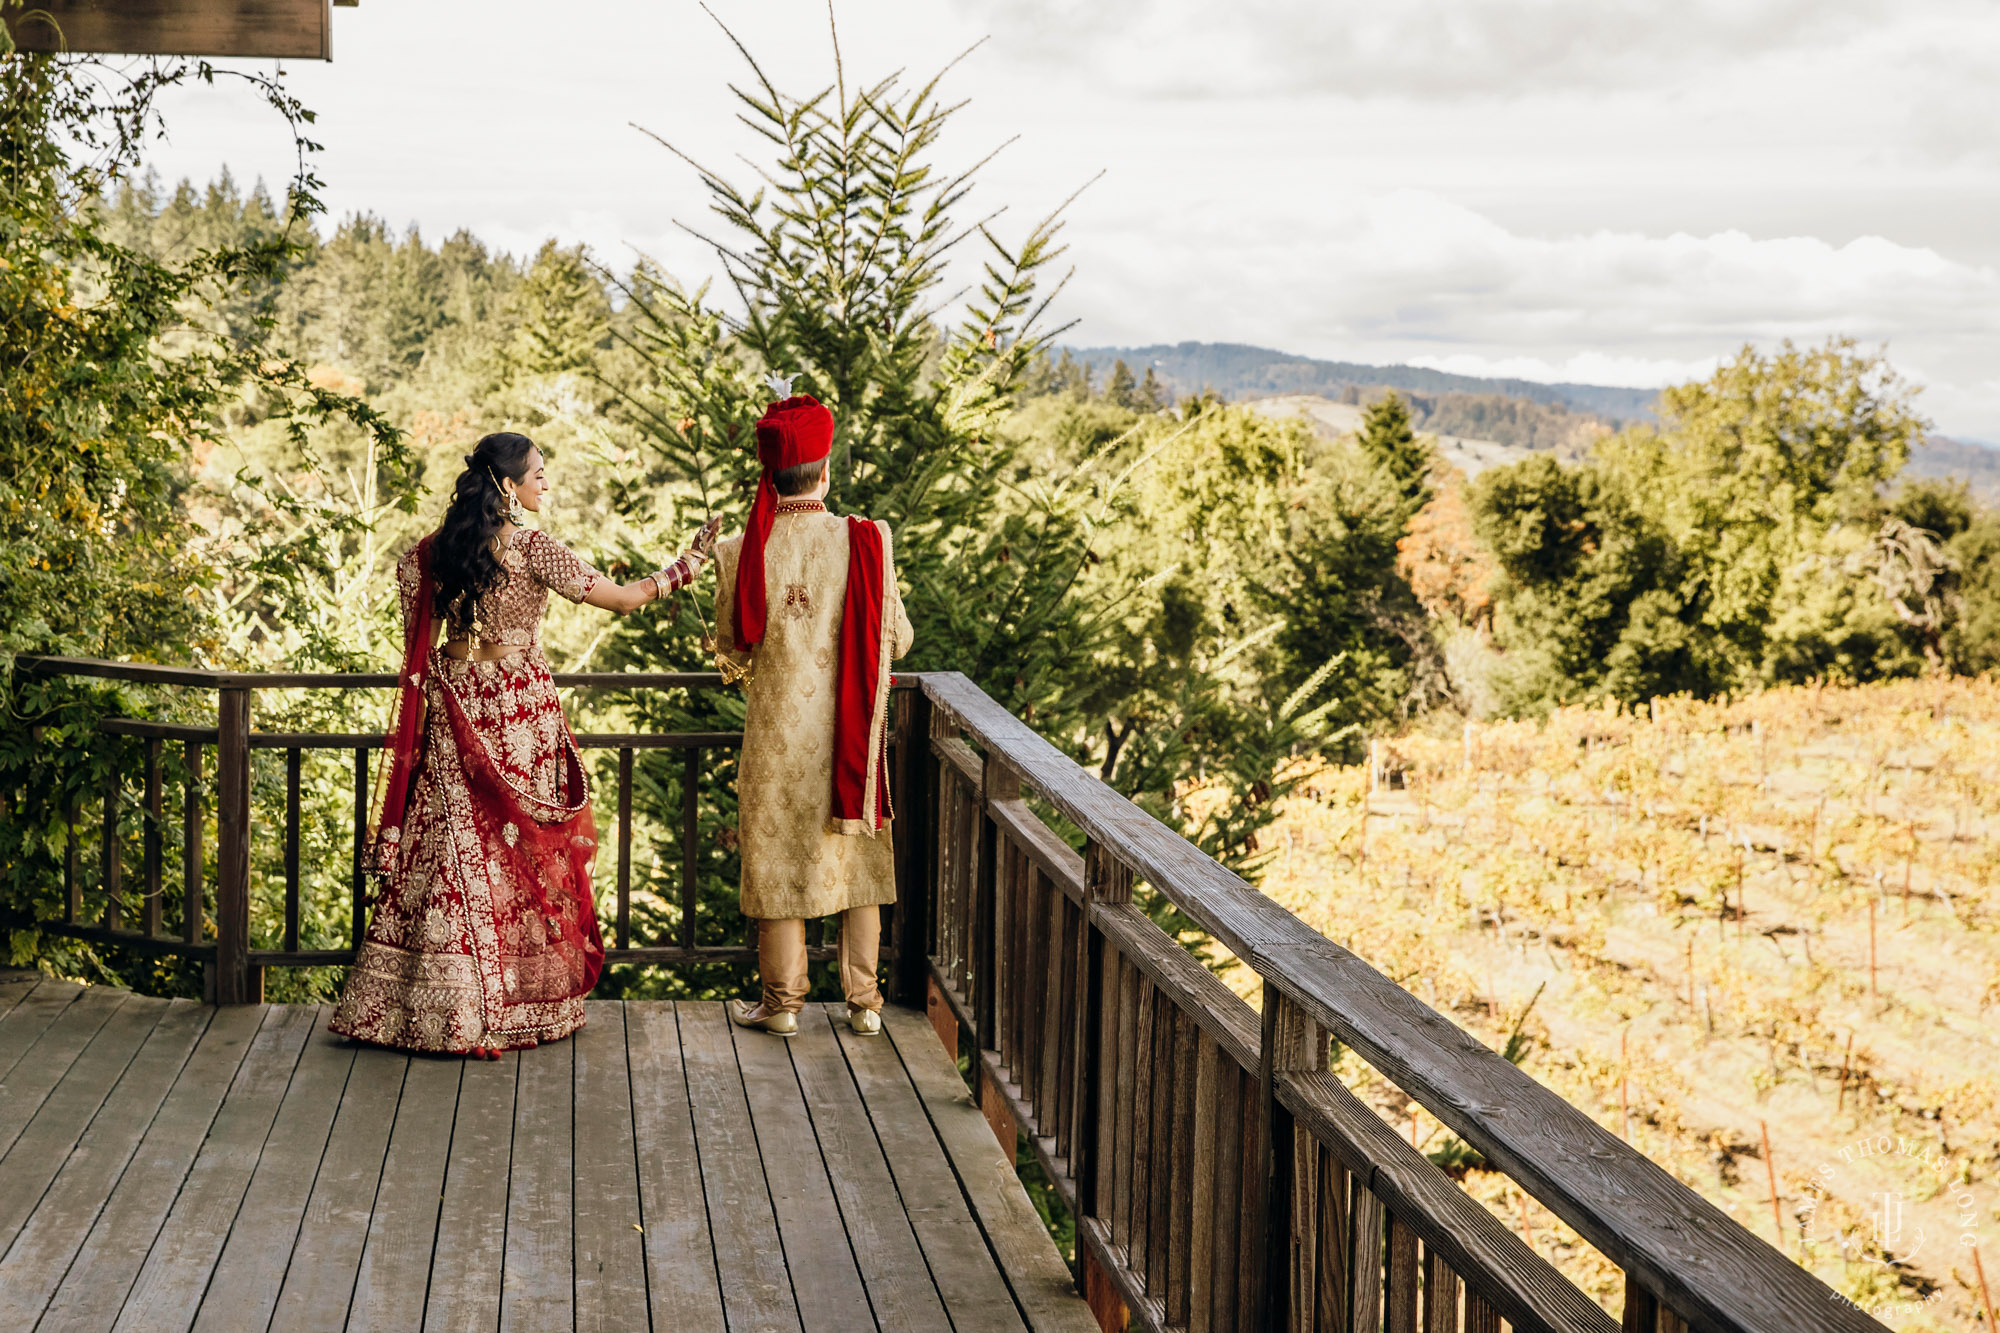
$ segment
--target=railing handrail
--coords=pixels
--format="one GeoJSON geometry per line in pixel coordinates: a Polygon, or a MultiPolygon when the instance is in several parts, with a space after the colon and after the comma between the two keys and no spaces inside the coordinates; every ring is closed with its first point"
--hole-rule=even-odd
{"type": "MultiPolygon", "coordinates": [[[[920,718],[933,711],[984,751],[985,803],[993,809],[1017,804],[997,787],[1019,781],[1086,833],[1098,855],[1147,883],[1264,979],[1267,1008],[1289,1009],[1340,1039],[1628,1273],[1628,1281],[1700,1329],[1792,1329],[1810,1311],[1811,1327],[1877,1331],[1879,1325],[1674,1177],[1352,953],[1327,939],[1075,762],[959,673],[898,673],[898,688],[919,691],[920,718]]],[[[329,741],[372,747],[372,737],[256,734],[249,730],[249,693],[272,688],[377,688],[395,685],[395,675],[220,672],[60,657],[20,656],[16,668],[34,674],[69,674],[221,691],[215,731],[123,719],[110,728],[130,734],[219,745],[218,855],[223,884],[235,886],[226,908],[219,889],[217,943],[198,949],[240,972],[247,966],[248,753],[251,748],[305,748],[329,741]]],[[[719,688],[719,674],[630,672],[558,675],[556,684],[586,688],[719,688]]],[[[1267,1074],[1297,1095],[1308,1083],[1274,1065],[1269,1012],[1261,1051],[1267,1074]]],[[[906,983],[924,951],[903,951],[900,920],[898,974],[906,983]]],[[[907,813],[916,815],[929,795],[918,766],[907,813]]],[[[945,745],[953,763],[971,770],[976,757],[955,740],[945,745]]],[[[920,829],[904,857],[918,870],[924,857],[920,829]]],[[[1085,895],[1086,918],[1101,923],[1105,906],[1085,895]]],[[[629,749],[656,739],[603,737],[629,749]]],[[[242,998],[242,975],[217,994],[242,998]]],[[[918,932],[931,905],[913,901],[918,932]]],[[[907,735],[898,768],[915,762],[907,735]]]]}
{"type": "MultiPolygon", "coordinates": [[[[233,672],[44,655],[21,655],[13,664],[23,675],[77,676],[213,692],[214,723],[198,724],[116,716],[99,719],[94,730],[101,736],[130,738],[144,746],[144,893],[123,892],[119,794],[128,777],[115,764],[106,777],[99,883],[104,899],[100,924],[84,919],[84,879],[75,846],[79,801],[70,807],[71,840],[64,864],[64,918],[40,923],[53,933],[153,954],[177,954],[206,964],[208,994],[227,1005],[259,998],[264,966],[314,966],[353,960],[365,910],[366,815],[370,759],[384,743],[380,732],[261,732],[250,729],[256,695],[266,690],[394,688],[400,677],[386,673],[233,672]],[[354,772],[350,919],[356,939],[347,949],[301,948],[300,780],[305,753],[351,752],[354,772]],[[286,771],[286,811],[274,824],[284,839],[284,947],[254,949],[250,935],[253,752],[283,752],[286,771]],[[163,812],[162,747],[167,741],[185,747],[182,809],[181,938],[161,935],[165,890],[160,829],[163,812]],[[208,817],[215,827],[214,914],[208,917],[202,835],[208,817]],[[214,781],[201,778],[203,751],[214,748],[214,781]],[[126,912],[137,903],[136,929],[127,929],[126,912]]],[[[741,730],[684,730],[652,733],[586,732],[575,737],[580,748],[617,754],[616,919],[607,928],[609,961],[638,964],[740,962],[754,958],[754,948],[697,943],[697,769],[701,752],[740,747],[741,730]],[[683,795],[676,823],[681,847],[678,941],[633,945],[630,937],[633,761],[640,753],[678,752],[683,795]]],[[[716,672],[554,673],[556,686],[597,690],[721,689],[724,679],[716,672]]],[[[809,954],[817,961],[834,956],[817,939],[809,954]]],[[[895,943],[884,942],[884,958],[896,957],[895,943]]]]}
{"type": "MultiPolygon", "coordinates": [[[[203,689],[367,689],[396,687],[400,678],[396,673],[302,673],[221,671],[145,663],[118,662],[95,659],[21,654],[14,659],[15,670],[32,675],[66,675],[203,689]]],[[[588,672],[552,674],[557,688],[608,689],[721,688],[722,678],[717,672],[588,672]]]]}
{"type": "Polygon", "coordinates": [[[1351,952],[1327,939],[1076,763],[959,673],[925,673],[916,678],[930,702],[995,760],[1227,948],[1287,1000],[1358,1053],[1672,1309],[1699,1328],[1793,1329],[1804,1312],[1816,1310],[1812,1327],[1879,1331],[1880,1325],[1670,1174],[1351,952]]]}
{"type": "MultiPolygon", "coordinates": [[[[573,733],[579,749],[665,749],[731,747],[741,743],[741,731],[684,731],[647,733],[573,733]]],[[[248,747],[253,750],[341,750],[385,748],[388,739],[381,732],[337,733],[262,732],[253,730],[248,733],[248,747]]],[[[97,731],[107,735],[216,744],[220,736],[218,727],[115,716],[99,720],[97,731]]]]}

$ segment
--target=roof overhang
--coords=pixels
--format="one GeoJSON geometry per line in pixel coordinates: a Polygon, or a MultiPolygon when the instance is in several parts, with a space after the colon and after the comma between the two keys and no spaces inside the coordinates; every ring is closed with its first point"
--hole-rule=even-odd
{"type": "Polygon", "coordinates": [[[28,0],[24,6],[0,5],[0,18],[23,51],[304,59],[331,59],[329,0],[28,0]]]}

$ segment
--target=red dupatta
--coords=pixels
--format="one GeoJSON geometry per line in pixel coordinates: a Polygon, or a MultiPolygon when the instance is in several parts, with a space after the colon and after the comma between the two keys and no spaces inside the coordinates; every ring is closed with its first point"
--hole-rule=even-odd
{"type": "Polygon", "coordinates": [[[421,538],[415,550],[417,580],[414,598],[405,602],[405,646],[396,700],[384,742],[385,758],[377,788],[375,812],[370,822],[371,855],[367,859],[367,873],[386,877],[397,864],[409,789],[420,747],[426,718],[423,684],[430,667],[433,647],[433,620],[431,560],[434,533],[421,538]]]}
{"type": "MultiPolygon", "coordinates": [[[[508,1003],[541,1003],[565,1000],[591,992],[603,968],[604,952],[590,883],[596,843],[586,775],[572,736],[563,728],[564,791],[576,794],[573,804],[548,803],[515,786],[495,763],[448,680],[439,674],[435,683],[458,758],[461,778],[493,891],[492,908],[508,1003]]],[[[417,547],[417,586],[414,600],[406,603],[405,654],[395,711],[385,741],[387,756],[374,826],[371,874],[397,875],[405,860],[402,834],[413,779],[424,758],[430,723],[425,677],[436,671],[429,535],[417,547]]]]}
{"type": "Polygon", "coordinates": [[[888,636],[894,632],[886,601],[891,589],[889,540],[876,522],[851,516],[847,520],[850,557],[836,663],[832,799],[828,831],[875,836],[892,813],[886,778],[887,710],[890,679],[886,668],[893,652],[888,636]]]}

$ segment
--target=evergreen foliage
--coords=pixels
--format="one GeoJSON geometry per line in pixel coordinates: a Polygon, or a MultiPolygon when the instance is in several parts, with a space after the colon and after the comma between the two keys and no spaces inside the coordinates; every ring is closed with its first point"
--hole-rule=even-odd
{"type": "Polygon", "coordinates": [[[1357,433],[1357,441],[1362,451],[1386,473],[1400,495],[1408,516],[1413,516],[1429,499],[1432,491],[1430,474],[1435,462],[1435,450],[1429,443],[1418,438],[1413,428],[1408,407],[1397,393],[1390,391],[1364,409],[1362,427],[1357,433]]]}
{"type": "MultiPolygon", "coordinates": [[[[189,498],[196,469],[226,444],[226,417],[260,419],[313,468],[312,430],[343,420],[367,445],[372,465],[367,484],[407,502],[413,462],[398,431],[362,401],[319,382],[269,343],[272,320],[263,293],[296,257],[318,183],[305,166],[307,112],[270,80],[247,80],[294,130],[302,160],[282,221],[264,200],[237,215],[234,240],[192,235],[187,255],[172,262],[121,242],[102,199],[133,170],[161,90],[218,75],[204,63],[152,64],[127,75],[90,60],[18,53],[0,50],[0,597],[0,647],[7,707],[0,728],[0,907],[16,964],[48,952],[69,970],[186,988],[187,978],[162,980],[154,964],[44,940],[32,923],[58,910],[71,806],[101,787],[118,743],[93,731],[104,713],[145,706],[145,692],[13,674],[14,656],[28,652],[227,665],[241,659],[219,612],[233,591],[217,570],[215,534],[196,524],[189,498]]],[[[329,575],[370,519],[290,490],[274,490],[243,526],[248,578],[282,589],[329,575]]],[[[311,607],[275,597],[248,608],[250,633],[312,633],[311,607]]],[[[239,483],[254,491],[261,481],[246,470],[239,483]]]]}
{"type": "Polygon", "coordinates": [[[1497,560],[1501,696],[1508,711],[1536,711],[1557,702],[1603,695],[1631,702],[1681,691],[1706,696],[1810,679],[1871,680],[1944,664],[1947,642],[1959,667],[1983,660],[1986,586],[1980,553],[1983,534],[1964,495],[1911,487],[1894,503],[1891,489],[1921,428],[1908,389],[1881,360],[1837,339],[1817,349],[1746,350],[1709,379],[1663,392],[1661,427],[1633,429],[1599,443],[1580,467],[1539,457],[1483,475],[1472,492],[1477,531],[1497,560]]]}

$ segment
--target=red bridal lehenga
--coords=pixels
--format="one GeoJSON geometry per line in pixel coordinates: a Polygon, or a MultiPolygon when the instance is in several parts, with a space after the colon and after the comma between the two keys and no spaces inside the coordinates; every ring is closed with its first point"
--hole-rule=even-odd
{"type": "Polygon", "coordinates": [[[579,603],[601,576],[566,548],[541,532],[519,528],[502,556],[505,583],[480,600],[479,640],[522,649],[495,661],[446,658],[434,645],[428,536],[398,564],[397,576],[406,628],[405,660],[376,820],[375,859],[379,890],[369,925],[330,1026],[332,1030],[370,1043],[421,1051],[461,1053],[478,1048],[512,1048],[566,1037],[584,1023],[582,998],[594,987],[605,957],[589,883],[596,844],[587,780],[537,637],[550,590],[579,603]]]}

